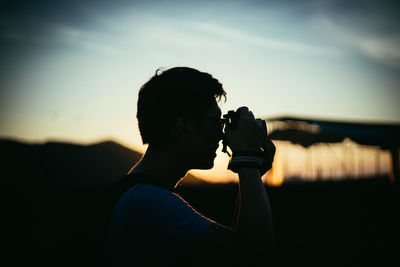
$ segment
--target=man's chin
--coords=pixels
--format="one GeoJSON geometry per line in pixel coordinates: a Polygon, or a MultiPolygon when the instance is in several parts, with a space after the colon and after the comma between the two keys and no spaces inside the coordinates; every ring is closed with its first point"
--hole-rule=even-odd
{"type": "Polygon", "coordinates": [[[216,157],[216,153],[214,151],[213,155],[207,157],[207,159],[203,158],[203,160],[198,160],[196,165],[194,169],[206,170],[210,169],[214,167],[214,161],[216,157]]]}
{"type": "Polygon", "coordinates": [[[211,161],[206,163],[206,162],[202,164],[199,164],[196,169],[205,170],[212,169],[214,166],[214,160],[211,161]]]}

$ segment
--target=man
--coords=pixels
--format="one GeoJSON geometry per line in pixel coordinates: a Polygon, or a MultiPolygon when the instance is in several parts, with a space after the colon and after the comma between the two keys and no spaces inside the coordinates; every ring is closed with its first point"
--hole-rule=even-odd
{"type": "Polygon", "coordinates": [[[118,194],[119,200],[115,206],[111,222],[109,238],[109,266],[195,266],[199,265],[223,266],[237,264],[249,265],[253,262],[266,261],[273,248],[273,235],[271,214],[268,198],[260,176],[271,167],[275,149],[261,124],[245,106],[235,111],[238,116],[235,127],[228,123],[225,127],[221,118],[221,111],[217,103],[226,94],[219,82],[209,74],[185,67],[177,67],[162,72],[158,71],[139,91],[137,117],[140,131],[143,141],[148,147],[142,159],[120,182],[118,194]],[[198,213],[177,195],[173,193],[174,188],[190,169],[212,169],[219,142],[223,139],[232,152],[231,169],[239,174],[240,200],[237,226],[233,228],[221,225],[198,213]],[[264,151],[260,159],[260,146],[264,151]]]}

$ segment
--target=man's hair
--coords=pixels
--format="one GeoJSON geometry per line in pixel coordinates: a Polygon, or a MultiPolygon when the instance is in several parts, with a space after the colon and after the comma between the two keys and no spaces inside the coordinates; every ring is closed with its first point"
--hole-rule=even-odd
{"type": "Polygon", "coordinates": [[[215,100],[219,101],[223,95],[226,99],[226,93],[223,88],[221,83],[210,75],[192,68],[184,67],[176,67],[163,71],[159,68],[153,77],[140,88],[137,106],[137,116],[140,133],[142,137],[143,144],[160,145],[171,142],[170,130],[174,127],[178,118],[183,117],[198,116],[208,108],[215,100]]]}

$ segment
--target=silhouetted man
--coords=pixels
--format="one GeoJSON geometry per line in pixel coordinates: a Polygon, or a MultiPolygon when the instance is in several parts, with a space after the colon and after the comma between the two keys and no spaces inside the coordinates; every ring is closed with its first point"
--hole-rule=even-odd
{"type": "Polygon", "coordinates": [[[121,180],[121,195],[114,208],[109,235],[109,266],[177,266],[216,265],[223,266],[238,263],[247,265],[252,262],[267,261],[269,253],[273,247],[273,231],[269,201],[261,177],[271,166],[275,149],[261,124],[246,107],[239,108],[236,113],[238,115],[235,127],[228,123],[224,126],[220,109],[217,103],[226,94],[219,82],[209,74],[185,67],[177,67],[162,72],[158,71],[140,90],[137,107],[137,118],[143,143],[148,144],[148,148],[140,162],[121,180]],[[198,213],[179,196],[172,191],[190,169],[212,169],[218,146],[222,138],[232,152],[230,169],[239,174],[240,201],[237,225],[233,228],[221,225],[198,213]],[[260,157],[260,149],[264,144],[264,154],[260,157]]]}

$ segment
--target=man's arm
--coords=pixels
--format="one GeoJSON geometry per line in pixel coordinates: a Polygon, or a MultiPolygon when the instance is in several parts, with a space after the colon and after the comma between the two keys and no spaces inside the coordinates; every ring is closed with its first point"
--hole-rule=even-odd
{"type": "Polygon", "coordinates": [[[273,243],[273,233],[271,213],[268,197],[261,179],[259,171],[255,169],[244,168],[239,170],[241,198],[240,209],[237,228],[229,228],[223,225],[215,224],[210,226],[190,253],[191,263],[195,262],[199,266],[205,264],[213,266],[250,266],[261,261],[272,260],[273,252],[274,248],[273,243]]]}
{"type": "Polygon", "coordinates": [[[254,243],[254,245],[266,248],[272,249],[273,245],[273,230],[271,209],[265,186],[262,181],[260,173],[257,169],[243,168],[239,170],[239,180],[241,196],[241,200],[239,220],[237,230],[240,240],[254,243]]]}
{"type": "MultiPolygon", "coordinates": [[[[239,180],[240,204],[237,228],[230,228],[218,224],[214,224],[208,228],[192,251],[191,256],[198,258],[193,261],[198,263],[201,258],[207,261],[208,265],[215,263],[215,267],[219,264],[248,264],[266,260],[266,256],[270,255],[273,249],[273,232],[271,211],[269,202],[265,187],[261,179],[261,175],[259,169],[244,167],[238,169],[239,180]]],[[[228,129],[226,132],[228,144],[232,151],[256,151],[262,143],[265,137],[265,133],[260,131],[252,113],[246,108],[242,108],[237,111],[241,113],[236,130],[228,129]]],[[[275,153],[274,149],[271,153],[275,153]]]]}

